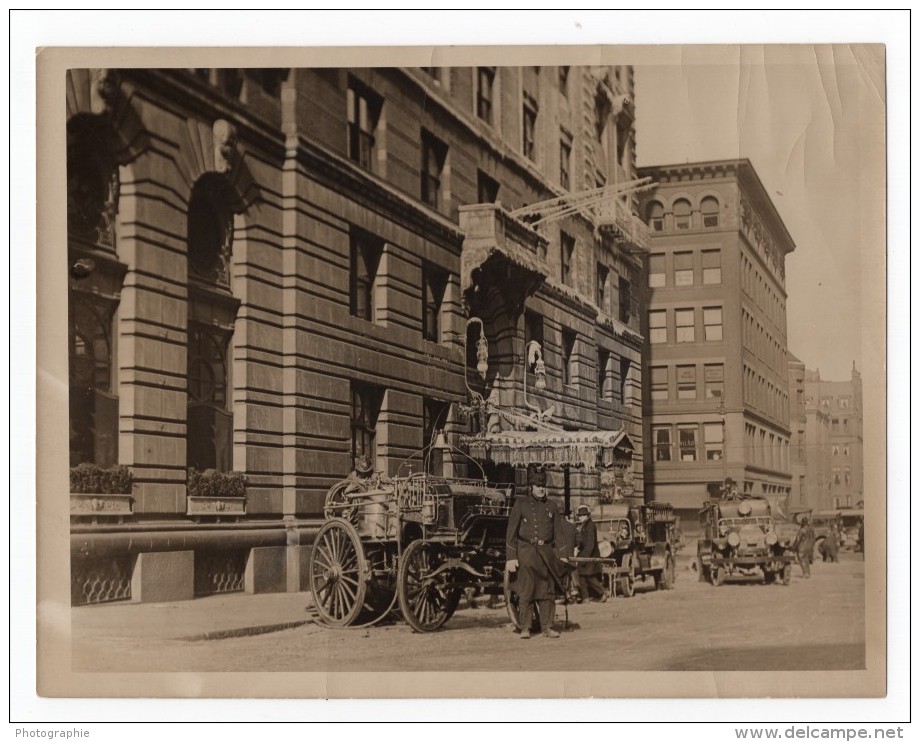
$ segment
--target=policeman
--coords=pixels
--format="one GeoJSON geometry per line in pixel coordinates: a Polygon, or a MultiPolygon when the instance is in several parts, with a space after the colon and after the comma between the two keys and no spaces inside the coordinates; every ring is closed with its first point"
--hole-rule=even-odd
{"type": "Polygon", "coordinates": [[[560,532],[562,518],[555,503],[548,500],[544,470],[537,470],[532,474],[529,495],[516,499],[509,517],[506,536],[507,571],[517,573],[516,588],[519,596],[520,638],[530,639],[534,603],[537,605],[543,635],[550,638],[557,638],[561,635],[552,628],[555,612],[555,584],[554,567],[557,559],[554,544],[560,532]]]}

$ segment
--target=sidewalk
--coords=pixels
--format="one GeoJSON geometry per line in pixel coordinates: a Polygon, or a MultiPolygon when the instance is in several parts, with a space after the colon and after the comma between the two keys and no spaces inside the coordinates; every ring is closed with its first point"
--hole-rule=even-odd
{"type": "Polygon", "coordinates": [[[204,597],[186,601],[142,604],[126,602],[73,607],[71,615],[72,634],[87,639],[108,637],[177,640],[202,640],[259,634],[304,624],[312,619],[306,608],[312,605],[312,596],[309,592],[258,594],[236,593],[204,597]]]}

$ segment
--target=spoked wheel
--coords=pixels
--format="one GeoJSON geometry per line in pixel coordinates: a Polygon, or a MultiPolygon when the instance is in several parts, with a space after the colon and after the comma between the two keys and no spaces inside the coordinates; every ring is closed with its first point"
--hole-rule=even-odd
{"type": "Polygon", "coordinates": [[[669,590],[673,588],[676,576],[674,560],[671,554],[667,553],[664,567],[661,572],[656,578],[656,585],[658,590],[669,590]]]}
{"type": "Polygon", "coordinates": [[[438,629],[449,619],[456,609],[462,592],[460,587],[452,585],[450,571],[446,570],[434,576],[431,575],[445,562],[445,556],[438,546],[429,542],[419,540],[412,542],[403,554],[400,561],[397,588],[400,608],[404,618],[415,631],[428,632],[438,629]]]}
{"type": "Polygon", "coordinates": [[[357,510],[356,506],[349,506],[346,491],[355,484],[347,480],[336,483],[330,488],[326,495],[324,506],[324,515],[327,520],[335,518],[340,518],[349,522],[354,523],[357,510]]]}
{"type": "Polygon", "coordinates": [[[635,590],[635,561],[632,553],[628,553],[623,556],[621,564],[621,568],[626,568],[627,572],[618,578],[618,588],[620,593],[625,597],[633,597],[635,590]]]}
{"type": "Polygon", "coordinates": [[[362,546],[357,532],[351,524],[341,519],[334,519],[325,523],[317,535],[312,549],[310,565],[310,583],[316,609],[322,621],[331,626],[342,627],[351,625],[358,617],[364,606],[368,569],[362,546]]]}
{"type": "Polygon", "coordinates": [[[716,565],[712,565],[710,569],[710,580],[713,586],[719,586],[723,583],[724,577],[724,567],[716,565]]]}

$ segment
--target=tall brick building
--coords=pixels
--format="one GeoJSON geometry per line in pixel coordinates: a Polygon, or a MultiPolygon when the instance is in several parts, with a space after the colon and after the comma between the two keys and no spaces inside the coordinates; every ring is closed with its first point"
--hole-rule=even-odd
{"type": "Polygon", "coordinates": [[[639,174],[651,177],[657,187],[643,193],[641,207],[650,227],[651,242],[646,279],[647,302],[643,331],[647,336],[645,403],[645,499],[670,502],[694,522],[695,512],[706,498],[718,495],[721,482],[730,476],[745,493],[765,496],[782,510],[791,491],[789,397],[786,321],[785,258],[796,246],[749,160],[741,159],[642,168],[639,174]]]}
{"type": "MultiPolygon", "coordinates": [[[[68,215],[71,466],[124,464],[134,476],[130,496],[71,496],[74,601],[179,598],[227,589],[298,590],[305,582],[306,552],[329,485],[347,475],[361,455],[386,476],[422,470],[468,474],[467,458],[453,451],[419,454],[442,431],[460,448],[461,434],[477,432],[460,408],[474,391],[506,410],[545,411],[560,430],[621,431],[614,490],[642,493],[641,345],[638,280],[648,231],[637,215],[632,70],[627,67],[313,69],[72,70],[67,77],[68,215]],[[189,490],[189,468],[245,475],[246,491],[189,490]],[[546,200],[611,186],[619,195],[560,210],[546,200]],[[479,339],[489,354],[484,378],[477,373],[479,339]]],[[[552,472],[549,485],[577,501],[598,496],[598,472],[552,472]]],[[[501,482],[521,477],[511,466],[485,461],[488,476],[501,482]]],[[[492,432],[510,432],[507,422],[497,421],[492,432]]]]}

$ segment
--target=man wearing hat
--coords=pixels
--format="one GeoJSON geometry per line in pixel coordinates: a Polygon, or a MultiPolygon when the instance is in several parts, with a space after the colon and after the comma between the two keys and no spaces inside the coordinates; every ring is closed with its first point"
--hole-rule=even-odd
{"type": "MultiPolygon", "coordinates": [[[[590,508],[586,505],[580,505],[576,511],[576,517],[579,528],[576,543],[578,557],[593,558],[599,558],[600,554],[597,533],[597,527],[591,518],[590,508]]],[[[607,594],[599,578],[603,568],[599,562],[578,564],[578,583],[579,597],[578,602],[589,600],[592,594],[601,602],[606,602],[607,594]]]]}
{"type": "Polygon", "coordinates": [[[516,590],[519,596],[520,638],[530,639],[534,604],[537,606],[543,635],[550,638],[557,638],[561,635],[552,628],[555,614],[555,591],[557,586],[561,590],[560,578],[554,570],[557,560],[554,545],[560,534],[562,517],[555,503],[547,499],[546,478],[545,470],[539,469],[531,474],[529,495],[516,498],[509,517],[506,536],[507,571],[516,574],[516,590]]]}

